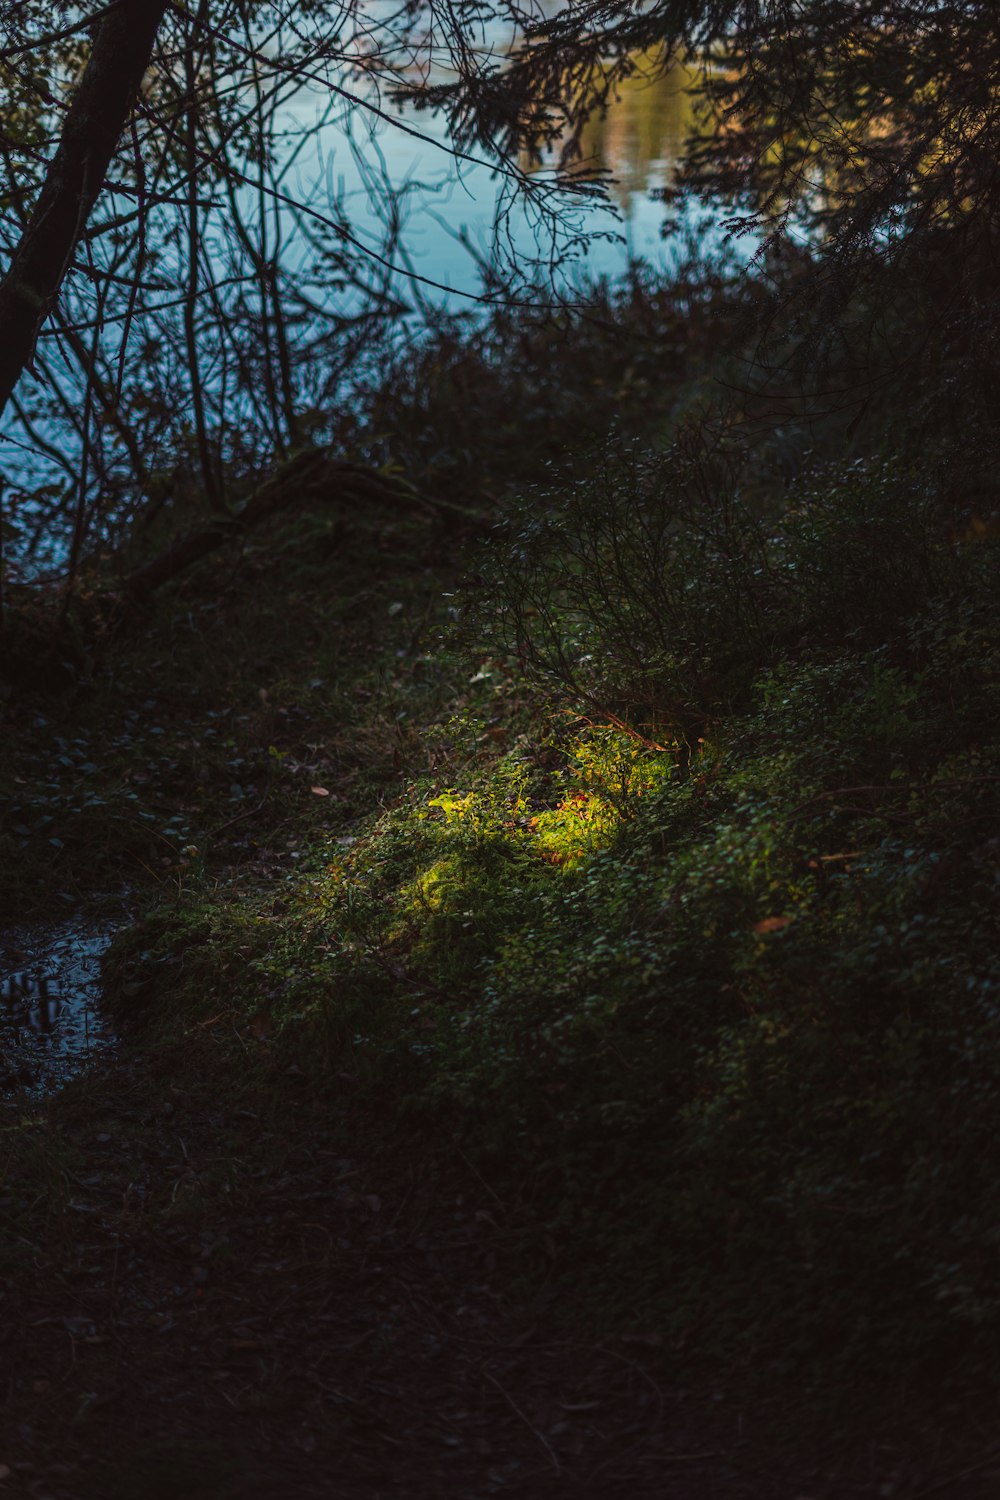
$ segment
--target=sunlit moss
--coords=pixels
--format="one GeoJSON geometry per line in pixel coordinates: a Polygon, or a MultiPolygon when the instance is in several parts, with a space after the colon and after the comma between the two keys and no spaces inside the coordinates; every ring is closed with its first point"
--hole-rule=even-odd
{"type": "Polygon", "coordinates": [[[616,810],[601,797],[581,790],[564,800],[554,809],[543,812],[531,820],[531,829],[537,850],[543,859],[554,865],[573,867],[609,844],[622,820],[616,810]]]}
{"type": "Polygon", "coordinates": [[[588,789],[594,789],[615,808],[621,818],[633,816],[638,799],[661,787],[669,780],[675,769],[675,756],[665,751],[651,752],[641,740],[613,726],[591,726],[586,735],[578,738],[573,747],[572,756],[578,780],[588,789]]]}
{"type": "Polygon", "coordinates": [[[456,897],[461,897],[462,885],[460,861],[454,856],[446,856],[418,875],[415,881],[404,890],[404,901],[412,912],[424,912],[431,915],[445,914],[455,903],[456,897]]]}
{"type": "Polygon", "coordinates": [[[663,785],[673,773],[676,758],[665,752],[650,752],[639,739],[613,726],[589,726],[567,746],[565,766],[554,782],[561,794],[555,806],[539,805],[529,794],[529,766],[510,760],[501,763],[484,787],[464,793],[451,789],[429,798],[424,815],[442,818],[441,834],[482,847],[487,841],[506,846],[509,854],[527,853],[551,865],[571,867],[610,844],[622,823],[634,816],[638,800],[663,785]]]}

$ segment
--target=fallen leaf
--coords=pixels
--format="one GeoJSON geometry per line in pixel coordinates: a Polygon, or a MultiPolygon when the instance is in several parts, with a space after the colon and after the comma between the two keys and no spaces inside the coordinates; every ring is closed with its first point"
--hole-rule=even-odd
{"type": "Polygon", "coordinates": [[[789,926],[795,919],[791,916],[774,916],[762,920],[754,925],[754,932],[760,934],[767,934],[781,930],[789,926]]]}
{"type": "Polygon", "coordinates": [[[326,797],[330,795],[329,790],[321,786],[311,786],[311,792],[315,795],[323,797],[326,797]]]}

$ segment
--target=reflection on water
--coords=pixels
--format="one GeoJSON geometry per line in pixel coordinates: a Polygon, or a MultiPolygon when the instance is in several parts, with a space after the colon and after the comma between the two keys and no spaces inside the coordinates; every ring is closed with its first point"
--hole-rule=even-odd
{"type": "MultiPolygon", "coordinates": [[[[546,225],[522,198],[507,204],[503,188],[508,183],[496,160],[456,160],[450,153],[447,125],[443,117],[390,104],[378,119],[362,112],[320,126],[315,137],[315,167],[302,158],[301,182],[308,195],[319,178],[338,182],[352,223],[374,246],[382,229],[386,199],[399,209],[407,259],[420,274],[453,291],[443,301],[458,311],[480,288],[479,260],[494,264],[498,248],[515,255],[526,269],[533,262],[549,268],[553,250],[546,225]],[[502,236],[493,239],[498,200],[505,201],[502,236]]],[[[656,191],[670,185],[694,121],[697,72],[681,62],[661,70],[655,53],[636,59],[636,72],[621,82],[604,111],[593,114],[581,132],[579,161],[570,174],[608,175],[608,205],[594,199],[564,198],[562,246],[573,246],[566,269],[583,255],[592,274],[616,275],[625,271],[630,258],[638,256],[657,264],[671,260],[671,247],[663,241],[664,212],[656,191]]],[[[303,88],[288,109],[290,128],[300,131],[319,121],[328,101],[322,90],[303,88]]],[[[516,165],[537,183],[551,174],[560,154],[559,142],[540,162],[523,158],[516,165]]],[[[422,69],[434,80],[448,75],[438,62],[422,69]]],[[[500,51],[511,38],[490,38],[500,51]]]]}
{"type": "MultiPolygon", "coordinates": [[[[347,95],[321,77],[291,75],[277,92],[257,156],[233,160],[244,184],[204,202],[199,229],[201,320],[199,359],[189,359],[181,320],[190,271],[186,236],[178,237],[173,203],[160,203],[147,226],[157,285],[146,311],[126,300],[127,280],[118,269],[104,305],[97,441],[82,456],[78,412],[91,410],[85,393],[92,363],[48,328],[37,380],[26,375],[22,395],[31,420],[5,413],[0,480],[14,493],[23,536],[14,539],[7,556],[28,577],[64,568],[72,534],[70,499],[84,474],[95,519],[89,541],[103,533],[116,543],[123,524],[117,498],[147,493],[150,453],[175,454],[178,475],[186,475],[193,391],[200,390],[214,438],[238,471],[257,443],[262,454],[287,419],[276,404],[313,414],[350,410],[390,338],[389,314],[402,342],[419,336],[429,312],[476,313],[484,301],[585,300],[587,279],[621,276],[637,258],[666,273],[684,256],[695,232],[703,255],[720,253],[725,232],[676,213],[668,238],[658,191],[670,186],[695,115],[696,70],[678,64],[662,70],[651,52],[582,128],[579,170],[609,177],[608,201],[591,192],[556,192],[558,147],[540,164],[502,162],[481,142],[456,156],[445,116],[400,103],[377,73],[350,75],[347,95]],[[130,380],[127,400],[109,400],[125,370],[130,380]],[[366,346],[364,330],[385,315],[382,334],[366,346]],[[252,180],[257,161],[271,163],[259,190],[252,180]]],[[[394,0],[361,0],[359,33],[384,41],[410,14],[394,0]]],[[[93,286],[79,278],[67,281],[64,300],[71,324],[91,327],[93,286]]],[[[453,58],[436,32],[418,69],[434,83],[454,78],[453,58]]],[[[498,67],[515,41],[508,27],[483,25],[479,42],[498,67]]],[[[247,77],[232,75],[242,108],[252,113],[254,94],[247,77]]],[[[526,0],[526,12],[557,13],[564,0],[526,0]]],[[[104,210],[131,212],[131,200],[110,193],[104,210]]],[[[37,990],[38,1033],[50,996],[37,990]]],[[[472,28],[471,9],[458,9],[472,28]]]]}
{"type": "Polygon", "coordinates": [[[669,185],[694,123],[694,91],[697,80],[694,70],[681,62],[660,71],[654,55],[636,58],[636,71],[622,83],[606,111],[593,113],[582,131],[579,170],[588,173],[605,171],[611,173],[610,192],[628,219],[632,215],[636,198],[669,185]]]}
{"type": "Polygon", "coordinates": [[[59,925],[26,929],[0,938],[0,1090],[27,1087],[40,1090],[66,1079],[114,1042],[114,1032],[101,1010],[101,961],[118,925],[109,923],[97,927],[74,920],[59,925]]]}

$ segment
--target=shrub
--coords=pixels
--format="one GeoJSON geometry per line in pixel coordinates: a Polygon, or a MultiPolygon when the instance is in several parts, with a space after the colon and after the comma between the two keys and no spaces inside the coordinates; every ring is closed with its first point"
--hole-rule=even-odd
{"type": "Polygon", "coordinates": [[[994,1126],[1000,1097],[1000,956],[995,828],[1000,818],[1000,636],[991,538],[955,540],[932,483],[883,462],[809,476],[769,518],[750,505],[746,465],[687,446],[672,460],[609,466],[556,510],[491,543],[498,598],[469,612],[465,628],[495,652],[509,645],[562,702],[544,729],[517,673],[483,697],[489,724],[448,731],[471,748],[448,763],[447,781],[420,781],[349,843],[318,844],[278,923],[268,908],[228,924],[239,937],[244,987],[271,1000],[286,1042],[316,1073],[351,1074],[376,1107],[449,1148],[454,1137],[499,1191],[521,1202],[521,1228],[546,1246],[546,1275],[609,1322],[631,1322],[733,1359],[743,1351],[793,1366],[899,1372],[962,1347],[988,1354],[1000,1328],[995,1269],[1000,1230],[1000,1166],[994,1126]]]}

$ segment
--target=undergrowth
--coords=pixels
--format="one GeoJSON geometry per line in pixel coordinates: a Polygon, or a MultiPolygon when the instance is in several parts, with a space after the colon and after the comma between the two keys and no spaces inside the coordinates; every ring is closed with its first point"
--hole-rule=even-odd
{"type": "Polygon", "coordinates": [[[53,635],[53,619],[36,604],[12,615],[5,664],[15,687],[0,707],[0,908],[7,923],[75,904],[97,892],[128,892],[140,904],[158,891],[169,899],[213,881],[223,871],[261,878],[292,867],[312,826],[344,825],[397,791],[406,772],[424,764],[415,724],[456,694],[456,669],[447,652],[429,656],[419,644],[429,625],[447,611],[440,592],[450,578],[435,535],[419,520],[374,514],[357,517],[331,505],[329,512],[297,515],[178,583],[166,608],[122,638],[87,629],[86,600],[77,601],[62,637],[53,635]]]}
{"type": "Polygon", "coordinates": [[[459,1142],[540,1259],[526,1262],[579,1314],[701,1352],[830,1380],[862,1371],[913,1375],[961,1352],[989,1369],[998,1330],[1000,1011],[997,860],[1000,775],[994,539],[956,511],[931,463],[919,472],[902,459],[807,471],[771,509],[752,502],[753,464],[684,444],[654,462],[615,461],[497,535],[482,551],[462,599],[463,680],[448,709],[422,718],[417,761],[400,793],[365,820],[308,833],[297,867],[252,889],[196,890],[119,945],[114,968],[121,1012],[160,1026],[228,1000],[249,1020],[261,1053],[341,1098],[364,1101],[425,1144],[459,1142]]]}

